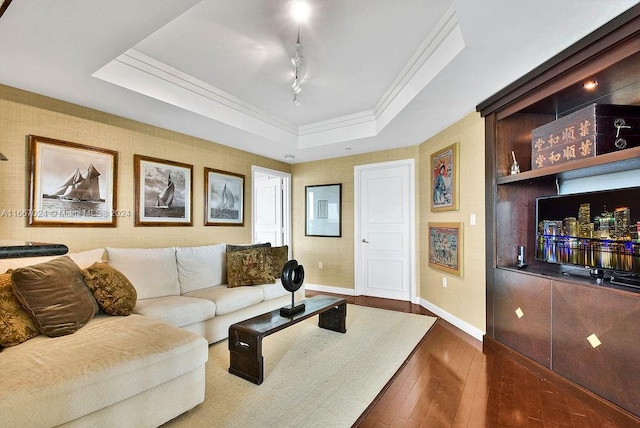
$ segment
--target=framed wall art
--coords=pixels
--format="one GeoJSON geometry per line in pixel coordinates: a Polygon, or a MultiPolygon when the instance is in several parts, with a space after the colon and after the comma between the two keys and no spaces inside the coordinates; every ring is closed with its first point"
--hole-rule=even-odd
{"type": "Polygon", "coordinates": [[[192,188],[193,166],[186,164],[144,156],[135,154],[134,159],[135,205],[135,226],[192,226],[192,188]]]}
{"type": "Polygon", "coordinates": [[[305,187],[305,191],[306,195],[305,200],[305,236],[335,237],[341,237],[341,184],[330,184],[328,185],[314,185],[305,187]]]}
{"type": "Polygon", "coordinates": [[[205,226],[244,226],[244,175],[209,168],[205,168],[205,226]]]}
{"type": "Polygon", "coordinates": [[[33,135],[29,135],[29,208],[26,214],[29,226],[72,226],[95,227],[115,227],[117,218],[116,203],[117,152],[105,149],[33,135]]]}
{"type": "Polygon", "coordinates": [[[462,223],[454,222],[448,223],[444,222],[440,223],[434,223],[430,222],[428,225],[428,263],[430,267],[458,276],[462,276],[462,262],[463,246],[462,223]]]}
{"type": "Polygon", "coordinates": [[[455,143],[435,153],[430,156],[431,196],[431,212],[441,211],[458,210],[459,206],[459,166],[459,143],[455,143]]]}

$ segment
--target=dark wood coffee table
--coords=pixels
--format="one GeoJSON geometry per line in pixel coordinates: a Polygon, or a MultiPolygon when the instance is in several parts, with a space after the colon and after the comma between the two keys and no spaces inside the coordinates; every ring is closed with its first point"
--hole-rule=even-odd
{"type": "Polygon", "coordinates": [[[347,302],[342,298],[318,295],[305,300],[305,310],[289,317],[281,316],[279,309],[243,321],[230,326],[228,343],[230,354],[230,363],[229,372],[259,385],[264,381],[264,369],[262,351],[262,339],[267,336],[302,321],[315,315],[319,315],[319,327],[346,334],[346,322],[347,302]]]}

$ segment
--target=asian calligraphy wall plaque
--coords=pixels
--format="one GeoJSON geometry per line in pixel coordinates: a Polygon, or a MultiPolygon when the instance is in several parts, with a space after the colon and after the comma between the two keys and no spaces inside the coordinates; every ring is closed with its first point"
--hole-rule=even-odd
{"type": "Polygon", "coordinates": [[[640,106],[624,106],[597,104],[592,104],[582,109],[574,112],[533,130],[532,135],[532,148],[531,169],[533,170],[583,159],[626,148],[640,145],[640,106]],[[623,128],[615,125],[621,123],[620,118],[627,125],[623,128]]]}

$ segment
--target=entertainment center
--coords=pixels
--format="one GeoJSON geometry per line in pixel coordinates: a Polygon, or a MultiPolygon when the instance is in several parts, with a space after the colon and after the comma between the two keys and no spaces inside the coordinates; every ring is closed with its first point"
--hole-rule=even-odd
{"type": "MultiPolygon", "coordinates": [[[[638,235],[630,236],[623,262],[613,265],[591,260],[582,267],[579,258],[553,251],[568,259],[556,260],[540,251],[540,234],[537,202],[556,195],[590,192],[606,193],[610,190],[640,186],[640,143],[637,129],[628,134],[624,145],[618,144],[609,152],[563,162],[541,164],[532,154],[532,131],[592,105],[640,106],[640,5],[637,5],[480,104],[477,109],[485,119],[486,223],[486,332],[484,346],[503,349],[511,353],[530,369],[583,396],[596,409],[622,425],[640,423],[640,312],[640,291],[633,282],[615,281],[622,274],[632,274],[638,267],[638,235]]],[[[576,222],[590,228],[590,237],[604,235],[605,215],[595,220],[593,211],[587,221],[575,212],[576,222]]],[[[640,190],[624,196],[637,207],[640,190]]],[[[639,219],[640,213],[632,211],[631,215],[619,213],[628,224],[631,218],[639,219]]],[[[573,225],[548,222],[547,227],[570,229],[573,225]]],[[[610,128],[627,132],[626,124],[619,120],[610,128]]],[[[631,225],[625,224],[624,234],[634,234],[631,225]]],[[[539,220],[571,221],[570,217],[539,220]]],[[[610,232],[613,240],[624,232],[610,232]]]]}

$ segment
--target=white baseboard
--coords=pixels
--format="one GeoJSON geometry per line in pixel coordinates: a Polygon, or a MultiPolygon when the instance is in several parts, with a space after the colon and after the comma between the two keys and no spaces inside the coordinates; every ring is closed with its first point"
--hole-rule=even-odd
{"type": "Polygon", "coordinates": [[[329,286],[314,284],[305,283],[304,285],[305,289],[322,292],[351,296],[355,296],[355,291],[354,289],[338,287],[329,286]]]}
{"type": "Polygon", "coordinates": [[[483,338],[484,332],[476,327],[462,320],[439,307],[421,298],[420,299],[420,306],[432,312],[436,315],[442,318],[453,325],[471,336],[482,342],[483,338]]]}
{"type": "MultiPolygon", "coordinates": [[[[484,332],[477,328],[453,315],[439,307],[421,298],[418,298],[416,303],[435,314],[476,339],[482,342],[483,338],[484,332]]],[[[309,290],[337,294],[351,296],[355,296],[355,290],[350,288],[345,288],[305,283],[304,287],[309,290]]]]}

